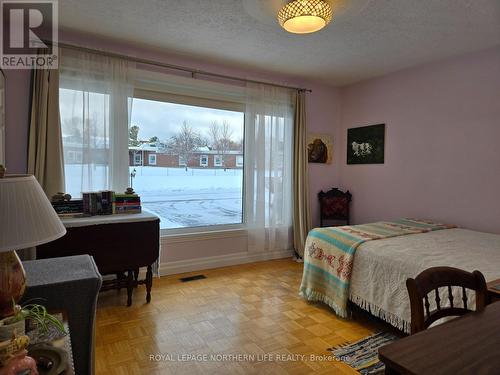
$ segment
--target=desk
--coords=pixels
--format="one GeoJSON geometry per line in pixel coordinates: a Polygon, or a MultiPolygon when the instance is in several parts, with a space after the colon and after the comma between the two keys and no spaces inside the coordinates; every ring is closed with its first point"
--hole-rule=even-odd
{"type": "Polygon", "coordinates": [[[494,303],[487,306],[483,312],[474,312],[408,337],[404,338],[379,349],[379,359],[386,364],[386,374],[419,374],[447,375],[494,374],[498,373],[500,366],[500,303],[494,303]]]}
{"type": "Polygon", "coordinates": [[[41,259],[75,255],[89,254],[93,257],[99,271],[103,275],[117,275],[116,279],[104,281],[101,290],[127,288],[127,305],[130,306],[132,302],[132,289],[141,284],[146,284],[146,300],[149,304],[151,299],[152,277],[152,267],[159,257],[159,217],[148,213],[137,214],[100,216],[77,218],[63,218],[62,221],[67,230],[67,234],[58,240],[37,247],[37,258],[41,259]],[[147,267],[146,279],[142,280],[138,279],[140,267],[147,267]],[[122,277],[125,273],[129,273],[127,277],[122,277]]]}

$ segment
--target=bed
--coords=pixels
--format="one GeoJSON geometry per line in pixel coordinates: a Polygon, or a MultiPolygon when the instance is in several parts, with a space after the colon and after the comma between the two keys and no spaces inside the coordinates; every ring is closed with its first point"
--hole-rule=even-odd
{"type": "MultiPolygon", "coordinates": [[[[491,234],[456,228],[443,227],[438,230],[430,230],[419,233],[399,235],[387,238],[373,238],[356,245],[348,281],[348,300],[403,331],[410,332],[410,305],[405,283],[408,277],[414,277],[423,270],[435,266],[452,266],[469,271],[480,270],[488,281],[500,278],[500,235],[491,234]]],[[[311,282],[311,278],[306,278],[306,265],[312,261],[311,243],[318,248],[318,243],[308,237],[309,251],[306,244],[304,276],[300,294],[310,301],[321,301],[327,303],[341,316],[345,316],[335,303],[334,294],[338,292],[334,289],[326,291],[317,287],[316,279],[311,282]]],[[[332,273],[336,267],[329,267],[326,260],[322,271],[315,274],[315,278],[319,277],[338,282],[332,273]]],[[[321,256],[326,259],[328,250],[321,256]]],[[[475,300],[471,294],[471,303],[475,300]]]]}

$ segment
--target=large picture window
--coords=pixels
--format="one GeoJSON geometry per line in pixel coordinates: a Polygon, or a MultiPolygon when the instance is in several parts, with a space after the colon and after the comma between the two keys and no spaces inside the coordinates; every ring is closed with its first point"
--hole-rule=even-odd
{"type": "Polygon", "coordinates": [[[133,185],[134,190],[140,194],[144,209],[153,212],[161,218],[161,228],[166,229],[243,224],[243,160],[244,112],[184,104],[179,104],[157,99],[153,100],[136,97],[133,102],[131,117],[131,127],[128,152],[132,155],[147,145],[148,150],[154,152],[155,162],[144,166],[130,165],[130,169],[136,169],[133,185]]]}
{"type": "Polygon", "coordinates": [[[214,231],[238,228],[246,230],[249,251],[288,249],[291,245],[291,183],[293,116],[293,91],[262,85],[249,84],[244,88],[153,73],[140,72],[133,82],[128,77],[123,61],[102,61],[90,70],[78,63],[82,59],[76,59],[70,69],[62,63],[60,95],[60,108],[65,166],[66,191],[75,197],[80,197],[82,192],[108,189],[120,192],[130,185],[141,197],[143,209],[159,216],[163,233],[214,231]]]}

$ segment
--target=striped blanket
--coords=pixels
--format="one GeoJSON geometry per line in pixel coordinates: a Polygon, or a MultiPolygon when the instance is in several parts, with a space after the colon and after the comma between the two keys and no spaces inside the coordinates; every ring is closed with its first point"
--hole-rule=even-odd
{"type": "Polygon", "coordinates": [[[300,295],[310,301],[322,301],[328,305],[341,317],[347,317],[347,305],[350,281],[354,258],[357,247],[366,241],[382,239],[399,236],[422,233],[438,230],[454,228],[452,226],[414,219],[401,219],[396,221],[386,222],[379,222],[361,225],[336,227],[318,228],[311,230],[308,235],[305,246],[303,278],[300,289],[300,295]]]}

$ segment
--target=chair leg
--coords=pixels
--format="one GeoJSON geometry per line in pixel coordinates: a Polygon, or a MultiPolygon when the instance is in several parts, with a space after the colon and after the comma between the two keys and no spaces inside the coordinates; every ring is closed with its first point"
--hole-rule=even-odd
{"type": "Polygon", "coordinates": [[[139,269],[138,268],[134,270],[134,275],[135,287],[136,289],[138,285],[137,281],[138,282],[139,273],[139,269]]]}
{"type": "Polygon", "coordinates": [[[116,274],[116,278],[118,282],[118,286],[117,290],[120,291],[121,289],[121,285],[120,281],[126,278],[126,276],[124,272],[119,272],[117,273],[116,274]]]}
{"type": "Polygon", "coordinates": [[[128,271],[127,280],[127,306],[131,306],[132,302],[132,294],[134,286],[133,272],[130,270],[128,271]]]}
{"type": "Polygon", "coordinates": [[[146,287],[147,291],[146,300],[147,303],[150,303],[151,299],[151,293],[153,278],[152,268],[151,265],[147,267],[146,280],[146,287]]]}

